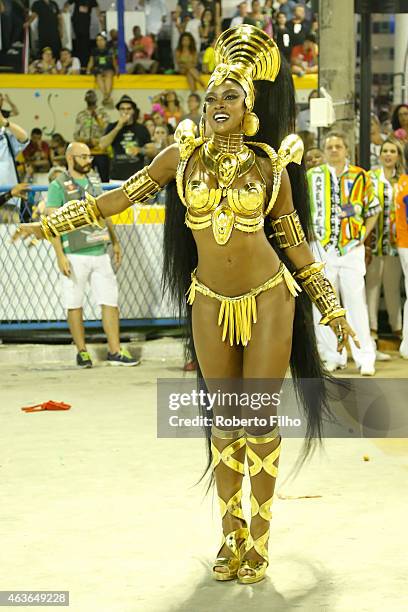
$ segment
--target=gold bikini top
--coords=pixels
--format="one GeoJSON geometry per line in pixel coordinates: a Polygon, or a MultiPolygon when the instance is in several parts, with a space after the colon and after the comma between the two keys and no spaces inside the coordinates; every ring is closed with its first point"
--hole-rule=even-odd
{"type": "Polygon", "coordinates": [[[288,163],[293,162],[300,164],[303,152],[303,143],[297,135],[289,135],[282,142],[278,152],[265,143],[250,143],[266,152],[271,161],[273,174],[273,185],[270,199],[267,203],[266,185],[256,161],[255,152],[246,145],[236,152],[232,153],[227,150],[218,150],[211,141],[195,137],[195,124],[188,119],[179,124],[175,136],[180,152],[180,161],[177,169],[176,178],[178,194],[186,209],[185,224],[193,230],[200,230],[212,226],[214,237],[218,244],[223,245],[227,243],[234,228],[244,232],[255,232],[263,228],[265,216],[270,213],[279,192],[282,171],[288,163]],[[261,180],[248,182],[241,188],[231,188],[232,183],[249,172],[254,165],[257,169],[261,180]],[[216,179],[217,187],[209,187],[206,182],[196,177],[199,164],[203,166],[210,175],[216,179]],[[189,160],[197,148],[199,149],[192,169],[186,181],[185,172],[189,160]]]}

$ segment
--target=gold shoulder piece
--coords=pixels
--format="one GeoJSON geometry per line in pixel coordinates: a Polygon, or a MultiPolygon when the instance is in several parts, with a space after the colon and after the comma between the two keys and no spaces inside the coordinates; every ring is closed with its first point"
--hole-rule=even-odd
{"type": "Polygon", "coordinates": [[[280,189],[282,172],[286,165],[292,162],[300,164],[302,159],[304,147],[301,138],[295,134],[290,134],[283,140],[277,153],[271,146],[265,143],[254,142],[248,143],[261,149],[266,152],[272,163],[273,177],[273,185],[271,197],[267,207],[264,213],[265,216],[269,214],[275,203],[280,189]]]}
{"type": "Polygon", "coordinates": [[[203,139],[200,137],[196,139],[197,126],[191,119],[185,119],[179,123],[174,135],[175,140],[179,147],[180,159],[176,174],[176,182],[178,194],[183,204],[187,207],[187,204],[184,195],[184,189],[183,185],[184,181],[184,174],[189,160],[196,148],[203,144],[203,139]]]}
{"type": "Polygon", "coordinates": [[[279,170],[279,160],[278,155],[273,147],[265,143],[255,142],[251,142],[246,144],[248,144],[259,148],[265,152],[268,156],[271,161],[272,168],[273,174],[273,185],[271,197],[266,209],[264,212],[264,216],[267,216],[272,209],[276,200],[280,188],[281,182],[281,174],[282,170],[279,170]]]}
{"type": "Polygon", "coordinates": [[[302,156],[303,158],[304,147],[302,139],[296,134],[290,134],[283,140],[278,151],[278,171],[282,171],[289,163],[295,163],[299,165],[301,164],[302,156]]]}
{"type": "Polygon", "coordinates": [[[196,124],[191,119],[185,119],[179,123],[174,135],[175,142],[177,143],[179,148],[181,161],[188,160],[196,147],[203,143],[201,138],[196,138],[197,128],[196,124]]]}

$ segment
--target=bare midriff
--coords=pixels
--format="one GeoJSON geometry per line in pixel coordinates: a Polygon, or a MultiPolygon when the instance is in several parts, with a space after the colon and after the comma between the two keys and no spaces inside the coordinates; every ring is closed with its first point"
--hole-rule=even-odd
{"type": "Polygon", "coordinates": [[[268,241],[263,228],[253,233],[246,233],[234,230],[227,244],[219,246],[214,239],[212,228],[210,227],[203,230],[192,232],[197,246],[198,256],[197,279],[214,291],[226,296],[234,296],[243,294],[260,285],[273,276],[279,269],[280,261],[276,253],[268,241]]]}

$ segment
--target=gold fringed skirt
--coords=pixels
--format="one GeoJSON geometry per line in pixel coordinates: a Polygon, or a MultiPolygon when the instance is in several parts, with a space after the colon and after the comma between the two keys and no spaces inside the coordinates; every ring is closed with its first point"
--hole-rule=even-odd
{"type": "Polygon", "coordinates": [[[281,263],[278,272],[271,278],[261,285],[251,290],[247,293],[233,297],[224,296],[213,291],[198,281],[195,269],[191,275],[191,284],[187,294],[187,302],[190,306],[194,302],[196,291],[208,297],[214,298],[221,302],[220,306],[218,320],[218,325],[222,327],[222,341],[228,339],[231,346],[235,343],[246,346],[251,338],[251,333],[252,323],[257,323],[257,312],[256,297],[261,293],[276,286],[281,282],[285,282],[291,294],[296,298],[301,289],[290,272],[283,263],[281,263]]]}

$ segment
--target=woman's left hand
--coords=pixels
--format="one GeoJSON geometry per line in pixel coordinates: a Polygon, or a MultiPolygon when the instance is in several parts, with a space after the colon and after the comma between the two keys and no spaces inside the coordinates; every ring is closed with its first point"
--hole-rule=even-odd
{"type": "Polygon", "coordinates": [[[356,346],[360,349],[360,344],[356,334],[347,321],[344,317],[338,317],[329,322],[330,326],[337,338],[337,351],[341,352],[345,346],[350,336],[353,340],[356,346]]]}

